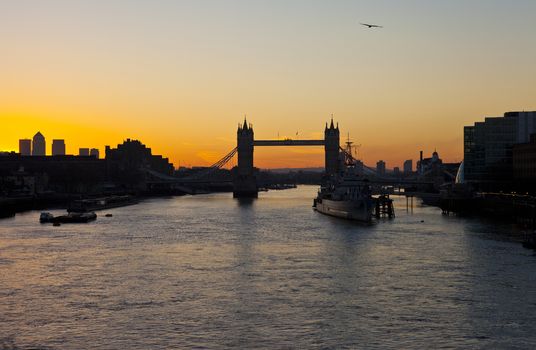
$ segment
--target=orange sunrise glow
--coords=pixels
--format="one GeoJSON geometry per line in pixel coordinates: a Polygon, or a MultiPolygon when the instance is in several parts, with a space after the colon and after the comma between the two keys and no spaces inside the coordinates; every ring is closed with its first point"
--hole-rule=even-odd
{"type": "MultiPolygon", "coordinates": [[[[445,161],[462,161],[463,126],[488,116],[500,115],[507,110],[535,109],[534,61],[536,49],[528,46],[531,21],[518,21],[506,28],[494,22],[505,20],[493,5],[468,6],[461,15],[453,4],[428,4],[419,8],[419,18],[412,6],[393,4],[394,10],[384,11],[385,4],[338,3],[331,5],[319,3],[287,7],[280,3],[264,4],[246,2],[231,4],[213,3],[209,11],[196,2],[163,2],[157,6],[142,4],[124,9],[119,2],[77,4],[61,1],[57,7],[34,1],[32,6],[2,5],[4,18],[0,24],[4,53],[1,58],[0,150],[17,150],[19,138],[29,138],[40,130],[48,140],[47,154],[53,137],[65,139],[68,153],[75,154],[79,147],[97,147],[103,155],[105,145],[115,146],[127,138],[138,139],[179,166],[210,165],[236,146],[236,126],[246,113],[254,128],[256,138],[297,137],[303,139],[319,137],[332,112],[341,129],[342,140],[349,132],[367,165],[383,158],[389,168],[400,166],[405,159],[417,159],[420,149],[428,155],[436,149],[445,161]],[[358,29],[355,14],[365,8],[370,16],[391,24],[381,31],[371,32],[358,29]],[[444,27],[434,24],[456,22],[461,25],[444,27]],[[463,24],[475,20],[468,32],[463,24]],[[418,29],[429,24],[428,30],[418,29]]],[[[260,167],[319,167],[323,165],[322,149],[267,148],[255,151],[255,164],[260,167]]]]}

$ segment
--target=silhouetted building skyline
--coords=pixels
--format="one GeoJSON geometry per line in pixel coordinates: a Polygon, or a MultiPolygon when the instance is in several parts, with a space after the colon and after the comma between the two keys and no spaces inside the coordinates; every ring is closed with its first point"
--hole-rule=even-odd
{"type": "Polygon", "coordinates": [[[89,148],[79,148],[79,152],[78,155],[81,156],[90,156],[90,152],[89,148]]]}
{"type": "Polygon", "coordinates": [[[54,139],[52,143],[52,146],[51,153],[53,156],[64,155],[66,154],[66,148],[65,141],[62,139],[54,139]]]}
{"type": "Polygon", "coordinates": [[[408,175],[412,173],[413,171],[413,162],[410,158],[409,160],[404,161],[403,166],[403,170],[404,174],[408,175]]]}
{"type": "Polygon", "coordinates": [[[386,165],[385,161],[381,160],[379,160],[376,164],[376,171],[378,175],[385,175],[386,171],[386,165]]]}
{"type": "Polygon", "coordinates": [[[99,159],[99,150],[95,148],[91,148],[89,152],[90,157],[91,156],[94,156],[95,158],[99,159]]]}
{"type": "MultiPolygon", "coordinates": [[[[441,169],[441,165],[443,164],[442,160],[439,156],[438,152],[436,150],[432,153],[432,157],[427,158],[423,158],[417,162],[417,167],[420,171],[420,175],[427,176],[436,176],[440,175],[441,169]]],[[[421,156],[422,158],[422,153],[421,156]]]]}
{"type": "Polygon", "coordinates": [[[92,157],[80,157],[72,155],[44,156],[22,156],[18,154],[0,157],[0,183],[10,182],[13,177],[23,179],[19,185],[9,186],[22,189],[28,191],[32,194],[50,191],[58,193],[78,193],[82,194],[95,193],[102,191],[103,184],[106,180],[106,165],[104,160],[97,160],[92,157]]]}
{"type": "Polygon", "coordinates": [[[30,139],[20,139],[19,142],[19,153],[24,156],[30,156],[32,153],[32,140],[30,139]]]}
{"type": "MultiPolygon", "coordinates": [[[[126,192],[135,191],[153,191],[147,184],[152,180],[148,178],[148,171],[152,172],[151,177],[155,172],[167,176],[174,176],[174,168],[167,158],[157,155],[152,155],[151,150],[139,141],[127,139],[123,144],[118,145],[118,149],[111,149],[108,145],[106,159],[98,159],[97,149],[82,148],[80,153],[85,156],[66,155],[44,156],[24,156],[17,153],[7,153],[0,158],[0,183],[9,184],[5,189],[6,192],[21,190],[32,193],[44,193],[48,191],[65,194],[103,193],[105,191],[126,192]]],[[[62,144],[61,140],[52,144],[58,145],[62,144]]]]}
{"type": "Polygon", "coordinates": [[[464,126],[464,175],[466,183],[473,183],[482,189],[489,190],[507,189],[511,186],[513,178],[513,159],[512,148],[516,144],[529,142],[531,133],[536,132],[536,112],[506,112],[503,117],[486,117],[483,122],[477,122],[472,126],[464,126]]]}
{"type": "Polygon", "coordinates": [[[45,156],[46,154],[46,143],[45,138],[39,131],[34,135],[32,145],[32,155],[35,156],[45,156]]]}
{"type": "Polygon", "coordinates": [[[108,178],[115,183],[127,188],[145,189],[146,179],[149,171],[168,176],[174,176],[174,168],[167,158],[165,158],[160,155],[152,155],[152,150],[138,140],[128,139],[121,144],[117,145],[117,148],[113,149],[109,146],[106,146],[105,160],[106,160],[108,178]]]}

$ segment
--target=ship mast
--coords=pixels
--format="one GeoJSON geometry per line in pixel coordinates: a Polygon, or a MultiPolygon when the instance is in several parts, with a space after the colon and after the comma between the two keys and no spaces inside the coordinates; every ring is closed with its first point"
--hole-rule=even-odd
{"type": "Polygon", "coordinates": [[[353,157],[353,149],[352,145],[354,143],[350,141],[349,131],[347,134],[346,148],[346,152],[352,157],[353,157]]]}
{"type": "Polygon", "coordinates": [[[353,145],[352,147],[353,142],[351,141],[350,140],[349,131],[347,135],[347,141],[344,143],[346,144],[345,149],[345,165],[347,166],[351,166],[355,165],[355,158],[353,155],[353,145]]]}

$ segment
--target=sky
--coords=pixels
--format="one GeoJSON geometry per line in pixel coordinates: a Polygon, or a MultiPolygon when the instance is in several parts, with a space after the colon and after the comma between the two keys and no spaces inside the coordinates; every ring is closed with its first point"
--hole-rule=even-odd
{"type": "MultiPolygon", "coordinates": [[[[68,153],[76,154],[79,147],[96,147],[103,153],[105,145],[115,146],[127,138],[138,139],[173,162],[175,166],[209,165],[236,147],[236,128],[245,116],[253,125],[256,139],[296,138],[301,139],[322,139],[324,127],[332,115],[341,128],[342,143],[348,135],[359,146],[359,156],[370,166],[383,158],[389,168],[402,165],[404,159],[417,159],[421,149],[427,157],[436,149],[445,162],[463,160],[463,126],[513,110],[536,110],[536,48],[534,44],[536,1],[530,0],[367,0],[225,0],[76,0],[56,1],[0,0],[0,150],[18,150],[18,139],[32,137],[38,130],[46,136],[48,154],[52,138],[65,139],[68,153]],[[381,24],[384,28],[368,29],[358,22],[381,24]]],[[[323,148],[255,148],[255,165],[262,168],[323,166],[323,148]]]]}

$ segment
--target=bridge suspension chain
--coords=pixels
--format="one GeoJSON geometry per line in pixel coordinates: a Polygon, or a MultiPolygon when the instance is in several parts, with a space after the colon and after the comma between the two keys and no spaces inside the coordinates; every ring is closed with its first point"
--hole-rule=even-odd
{"type": "Polygon", "coordinates": [[[200,179],[201,178],[209,175],[225,166],[229,161],[231,161],[236,154],[238,149],[236,146],[233,150],[232,150],[222,158],[213,164],[209,167],[197,173],[180,179],[180,180],[184,181],[200,179]]]}
{"type": "Polygon", "coordinates": [[[215,168],[219,169],[226,165],[234,156],[237,152],[238,148],[236,147],[221,159],[209,167],[211,168],[215,168]]]}

